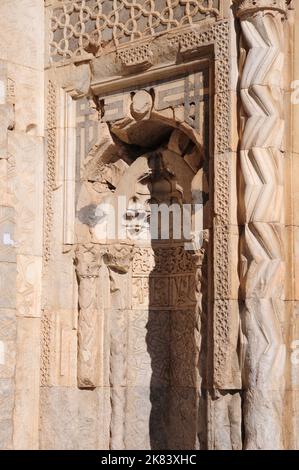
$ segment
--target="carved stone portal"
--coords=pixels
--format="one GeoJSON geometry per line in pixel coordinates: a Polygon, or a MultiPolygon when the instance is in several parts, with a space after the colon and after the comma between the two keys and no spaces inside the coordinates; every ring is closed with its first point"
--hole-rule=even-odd
{"type": "Polygon", "coordinates": [[[95,450],[149,449],[204,450],[299,449],[299,133],[299,75],[298,61],[299,0],[1,0],[0,11],[0,449],[95,450]]]}
{"type": "Polygon", "coordinates": [[[167,82],[110,96],[97,102],[99,117],[100,139],[83,158],[77,210],[77,247],[75,261],[79,286],[78,363],[78,386],[82,388],[109,387],[111,407],[110,428],[110,449],[142,448],[173,449],[198,448],[204,444],[200,442],[206,418],[204,411],[207,358],[206,345],[200,339],[207,334],[207,310],[208,306],[207,279],[208,244],[211,213],[209,195],[208,138],[207,117],[209,109],[208,90],[208,69],[167,82]],[[120,219],[124,233],[111,233],[111,212],[118,216],[122,205],[123,209],[120,219]],[[171,209],[168,223],[163,227],[165,214],[157,217],[157,225],[153,234],[154,208],[171,209]],[[181,212],[173,209],[190,207],[190,220],[181,212]],[[189,222],[189,232],[184,228],[189,222]]]}

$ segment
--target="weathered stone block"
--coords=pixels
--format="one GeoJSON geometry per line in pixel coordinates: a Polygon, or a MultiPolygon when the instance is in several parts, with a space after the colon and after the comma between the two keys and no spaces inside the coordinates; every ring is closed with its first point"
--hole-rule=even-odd
{"type": "Polygon", "coordinates": [[[13,419],[14,397],[14,384],[12,379],[2,379],[1,377],[0,382],[0,450],[8,450],[12,449],[13,427],[13,419]]]}

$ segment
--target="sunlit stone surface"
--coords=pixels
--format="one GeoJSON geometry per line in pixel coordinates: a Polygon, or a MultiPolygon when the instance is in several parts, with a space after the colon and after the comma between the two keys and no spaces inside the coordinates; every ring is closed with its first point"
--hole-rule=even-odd
{"type": "Polygon", "coordinates": [[[299,191],[298,184],[299,58],[295,48],[299,34],[299,12],[295,1],[277,0],[119,1],[117,10],[111,0],[1,0],[0,9],[0,449],[177,449],[299,449],[299,264],[299,191]]]}

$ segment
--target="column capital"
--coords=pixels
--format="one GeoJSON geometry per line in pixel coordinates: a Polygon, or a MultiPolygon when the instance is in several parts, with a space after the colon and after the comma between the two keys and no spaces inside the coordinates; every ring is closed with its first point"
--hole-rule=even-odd
{"type": "Polygon", "coordinates": [[[233,0],[233,2],[236,7],[236,13],[238,17],[248,16],[249,15],[261,11],[278,11],[282,13],[282,14],[286,14],[287,9],[289,4],[291,0],[233,0]]]}

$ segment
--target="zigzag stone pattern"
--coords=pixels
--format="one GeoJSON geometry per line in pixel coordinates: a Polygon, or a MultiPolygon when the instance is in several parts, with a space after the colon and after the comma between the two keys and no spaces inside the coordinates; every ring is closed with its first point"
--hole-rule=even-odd
{"type": "Polygon", "coordinates": [[[187,25],[193,25],[207,17],[216,18],[220,17],[220,0],[169,0],[151,1],[129,0],[112,1],[100,0],[72,0],[68,1],[58,1],[53,9],[53,14],[51,20],[51,52],[54,62],[62,60],[77,59],[87,52],[101,51],[103,45],[112,42],[115,46],[160,34],[187,25]]]}
{"type": "Polygon", "coordinates": [[[284,189],[283,185],[284,173],[284,152],[283,148],[284,132],[283,103],[284,33],[285,1],[245,1],[237,1],[243,36],[247,50],[247,54],[241,77],[241,96],[245,120],[240,149],[241,180],[240,185],[240,221],[243,227],[240,246],[240,273],[242,302],[241,317],[243,341],[245,345],[243,357],[243,369],[245,449],[283,449],[282,422],[284,383],[285,347],[283,342],[282,325],[284,314],[284,295],[285,273],[284,246],[284,189]]]}

